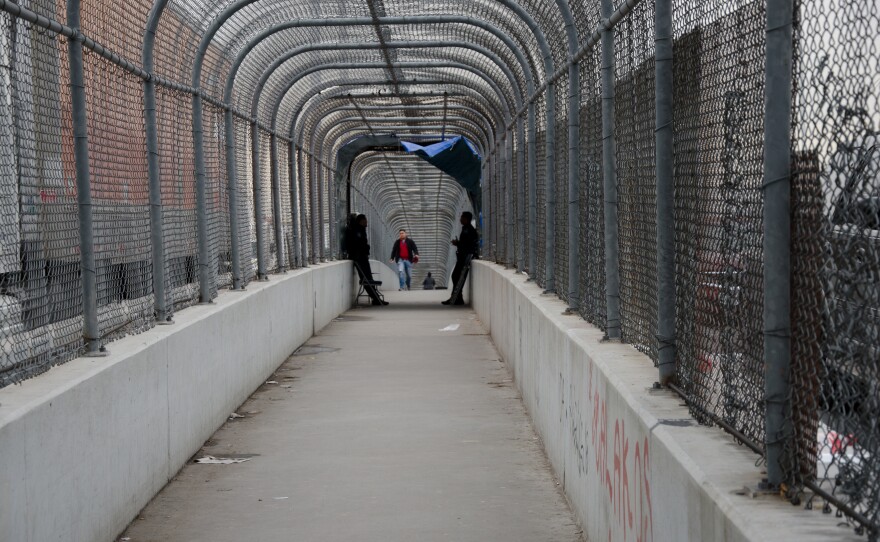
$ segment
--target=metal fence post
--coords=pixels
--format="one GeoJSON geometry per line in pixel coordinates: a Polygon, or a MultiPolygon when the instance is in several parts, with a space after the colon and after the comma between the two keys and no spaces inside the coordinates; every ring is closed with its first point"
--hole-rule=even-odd
{"type": "Polygon", "coordinates": [[[515,184],[513,172],[513,130],[506,132],[505,157],[505,175],[504,180],[505,194],[505,216],[506,222],[504,230],[505,232],[506,250],[505,267],[516,267],[515,246],[514,202],[514,192],[513,188],[515,184]]]}
{"type": "Polygon", "coordinates": [[[297,159],[294,168],[297,173],[297,181],[300,197],[299,216],[300,230],[301,234],[300,238],[301,264],[302,267],[308,267],[310,262],[309,255],[309,246],[310,240],[309,233],[306,221],[310,219],[306,207],[307,203],[306,198],[306,185],[305,176],[303,173],[303,153],[297,149],[297,159]]]}
{"type": "Polygon", "coordinates": [[[657,260],[657,294],[658,298],[657,325],[659,382],[665,386],[675,374],[675,326],[676,304],[674,228],[673,136],[673,70],[672,11],[671,0],[655,0],[655,129],[657,260]]]}
{"type": "Polygon", "coordinates": [[[265,218],[262,197],[262,184],[260,180],[260,141],[259,126],[254,118],[251,122],[252,188],[254,201],[255,223],[255,231],[257,250],[257,271],[256,276],[257,280],[264,280],[268,278],[266,270],[265,237],[263,230],[265,218]]]}
{"type": "Polygon", "coordinates": [[[289,174],[289,187],[292,225],[293,231],[292,233],[293,237],[291,255],[291,262],[293,266],[302,266],[302,257],[300,249],[300,239],[301,233],[299,219],[299,210],[297,206],[298,196],[298,187],[296,175],[295,157],[296,153],[295,143],[292,139],[289,144],[289,158],[288,162],[289,174]]]}
{"type": "Polygon", "coordinates": [[[237,190],[238,185],[237,176],[235,137],[233,113],[229,108],[224,111],[225,125],[226,153],[228,192],[228,203],[230,226],[230,235],[232,270],[232,290],[243,290],[240,255],[240,238],[241,226],[238,213],[237,190]]]}
{"type": "Polygon", "coordinates": [[[276,240],[277,266],[277,271],[282,273],[286,270],[285,259],[285,247],[282,217],[281,214],[281,193],[279,177],[279,169],[277,147],[277,139],[275,134],[270,134],[270,155],[271,181],[273,204],[274,231],[276,240]]]}
{"type": "Polygon", "coordinates": [[[613,11],[613,0],[602,0],[601,8],[605,29],[602,33],[602,57],[601,76],[602,110],[603,164],[605,246],[606,298],[606,336],[610,339],[620,338],[621,332],[619,287],[618,220],[618,194],[617,190],[614,106],[615,91],[614,86],[614,31],[609,19],[613,11]]]}
{"type": "MultiPolygon", "coordinates": [[[[68,41],[72,116],[73,126],[80,246],[81,276],[83,295],[83,315],[84,319],[83,334],[87,355],[97,355],[103,351],[97,309],[97,282],[93,232],[87,129],[87,122],[82,35],[78,34],[68,41]]],[[[80,27],[80,0],[67,0],[67,25],[78,31],[80,27]]]]}
{"type": "Polygon", "coordinates": [[[517,160],[518,175],[516,180],[515,209],[519,211],[516,218],[517,228],[516,267],[518,273],[523,273],[525,265],[526,235],[525,229],[526,217],[526,213],[524,212],[526,175],[525,168],[525,153],[523,146],[525,143],[525,134],[524,123],[521,116],[517,118],[517,133],[519,145],[515,149],[517,160]]]}
{"type": "Polygon", "coordinates": [[[528,211],[528,266],[529,280],[534,280],[536,276],[537,257],[536,246],[537,239],[536,212],[536,178],[537,174],[536,153],[536,114],[534,101],[530,101],[527,112],[528,136],[527,150],[528,156],[528,211]]]}
{"type": "Polygon", "coordinates": [[[569,142],[568,165],[569,169],[568,176],[568,277],[567,291],[568,312],[575,313],[579,310],[580,303],[579,282],[580,266],[579,257],[583,244],[580,239],[579,192],[580,174],[580,149],[579,145],[580,135],[580,94],[579,65],[574,63],[569,66],[568,132],[569,142]]]}
{"type": "Polygon", "coordinates": [[[555,245],[557,241],[555,233],[555,209],[556,205],[555,184],[555,134],[556,112],[556,94],[555,83],[547,83],[546,92],[547,124],[546,128],[545,155],[546,176],[545,181],[545,265],[544,288],[546,293],[555,292],[556,287],[554,274],[555,270],[555,245]]]}
{"type": "Polygon", "coordinates": [[[791,265],[790,261],[791,219],[790,214],[791,146],[792,41],[793,0],[767,0],[766,50],[765,69],[764,176],[762,185],[764,196],[764,347],[766,426],[766,451],[768,482],[774,488],[784,482],[783,457],[786,442],[792,435],[789,400],[789,386],[791,347],[790,342],[791,328],[790,313],[791,265]]]}
{"type": "Polygon", "coordinates": [[[326,262],[325,245],[325,239],[324,228],[325,212],[324,199],[325,189],[322,177],[323,168],[316,156],[314,170],[314,181],[317,187],[317,229],[318,248],[316,256],[319,262],[326,262]]]}
{"type": "MultiPolygon", "coordinates": [[[[150,209],[152,264],[152,272],[154,299],[157,320],[158,324],[171,322],[171,314],[166,305],[166,286],[163,222],[163,206],[162,202],[160,162],[158,147],[157,113],[155,80],[151,77],[144,81],[144,101],[145,129],[147,153],[150,209]]],[[[143,60],[144,70],[150,74],[153,69],[153,56],[145,54],[143,60]]],[[[155,35],[155,31],[146,33],[145,42],[149,39],[150,45],[145,44],[144,49],[152,50],[155,35]]]]}
{"type": "Polygon", "coordinates": [[[212,299],[210,284],[210,256],[207,221],[206,188],[206,175],[205,170],[201,89],[197,87],[192,99],[194,150],[194,158],[196,173],[196,202],[199,268],[199,281],[200,303],[210,303],[212,299]]]}

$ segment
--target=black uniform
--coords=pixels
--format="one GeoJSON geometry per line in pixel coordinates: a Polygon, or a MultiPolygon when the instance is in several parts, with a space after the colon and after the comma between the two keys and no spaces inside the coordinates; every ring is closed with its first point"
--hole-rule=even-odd
{"type": "MultiPolygon", "coordinates": [[[[452,273],[452,287],[454,288],[462,274],[467,258],[470,254],[474,260],[478,257],[479,247],[479,235],[474,227],[469,223],[462,226],[462,230],[458,240],[456,255],[456,263],[452,273]]],[[[459,293],[458,297],[451,301],[455,304],[464,304],[463,294],[459,293]]]]}
{"type": "MultiPolygon", "coordinates": [[[[370,247],[367,241],[367,237],[366,228],[356,223],[349,225],[346,234],[346,248],[349,258],[354,261],[361,280],[366,281],[372,281],[373,277],[369,260],[370,251],[370,247]]],[[[365,290],[372,300],[374,304],[380,304],[381,300],[374,286],[370,284],[365,284],[365,290]]]]}

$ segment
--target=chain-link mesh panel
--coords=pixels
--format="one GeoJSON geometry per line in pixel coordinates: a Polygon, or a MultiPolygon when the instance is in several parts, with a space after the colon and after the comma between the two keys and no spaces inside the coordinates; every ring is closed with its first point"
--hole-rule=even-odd
{"type": "Polygon", "coordinates": [[[142,80],[93,54],[87,52],[84,56],[89,157],[97,283],[99,330],[105,340],[127,332],[137,332],[154,324],[154,303],[152,287],[149,202],[143,105],[142,80]]]}
{"type": "Polygon", "coordinates": [[[760,188],[762,180],[763,106],[764,7],[762,2],[746,2],[739,5],[697,5],[682,1],[674,3],[674,48],[675,188],[677,320],[677,376],[693,413],[701,422],[712,423],[707,414],[720,418],[755,442],[764,442],[763,318],[762,205],[760,188]]]}
{"type": "Polygon", "coordinates": [[[603,158],[601,100],[600,53],[598,48],[594,48],[580,64],[581,99],[580,164],[580,221],[582,245],[580,249],[580,289],[582,296],[580,311],[584,318],[598,327],[604,328],[606,323],[606,295],[605,263],[603,158]]]}
{"type": "Polygon", "coordinates": [[[226,141],[224,112],[222,108],[207,104],[203,108],[203,132],[205,171],[206,209],[208,224],[210,290],[215,297],[219,288],[229,288],[232,283],[231,250],[227,169],[226,166],[226,141]]]}
{"type": "Polygon", "coordinates": [[[657,360],[657,279],[656,204],[654,153],[654,127],[655,123],[654,92],[654,2],[643,1],[616,27],[615,135],[619,209],[620,300],[622,340],[648,355],[656,364],[657,360]]]}
{"type": "Polygon", "coordinates": [[[274,221],[274,212],[272,194],[270,150],[271,135],[259,128],[259,170],[260,199],[259,204],[262,209],[263,222],[258,225],[262,236],[263,250],[266,259],[264,263],[266,272],[276,270],[278,265],[277,256],[277,243],[275,238],[274,221]]]}
{"type": "Polygon", "coordinates": [[[0,13],[0,177],[3,181],[0,187],[0,387],[44,371],[77,355],[82,349],[82,293],[79,271],[77,207],[67,64],[67,43],[5,13],[0,13]]]}
{"type": "Polygon", "coordinates": [[[789,448],[788,476],[798,484],[817,481],[820,487],[862,516],[873,528],[871,538],[876,540],[880,525],[880,427],[876,418],[880,405],[880,204],[880,51],[877,46],[880,12],[877,2],[831,3],[797,1],[793,142],[794,146],[792,195],[793,207],[792,254],[793,275],[791,411],[795,436],[789,448]]]}
{"type": "Polygon", "coordinates": [[[544,286],[546,277],[546,187],[547,176],[546,167],[546,148],[545,144],[546,138],[546,93],[544,93],[535,101],[536,119],[536,134],[535,138],[536,144],[536,180],[535,184],[536,226],[535,238],[536,256],[536,268],[533,275],[538,286],[544,286]]]}
{"type": "Polygon", "coordinates": [[[240,264],[244,286],[256,277],[256,242],[255,229],[254,200],[252,188],[252,169],[251,132],[248,122],[237,117],[234,120],[234,130],[236,159],[237,207],[237,215],[234,226],[238,228],[240,241],[240,264]]]}
{"type": "Polygon", "coordinates": [[[566,74],[556,82],[555,139],[555,188],[554,245],[547,250],[554,250],[553,288],[561,299],[568,301],[568,257],[571,250],[576,258],[578,246],[570,246],[568,235],[568,122],[569,79],[566,74]]]}
{"type": "Polygon", "coordinates": [[[157,86],[156,91],[157,119],[161,187],[163,210],[163,239],[165,251],[166,305],[170,312],[198,303],[199,297],[197,260],[195,170],[192,129],[192,99],[189,94],[157,86]]]}
{"type": "Polygon", "coordinates": [[[277,165],[279,189],[281,200],[281,216],[283,232],[283,251],[285,258],[284,266],[291,269],[296,267],[295,255],[293,219],[291,203],[290,175],[289,160],[289,145],[282,141],[277,141],[277,165]]]}

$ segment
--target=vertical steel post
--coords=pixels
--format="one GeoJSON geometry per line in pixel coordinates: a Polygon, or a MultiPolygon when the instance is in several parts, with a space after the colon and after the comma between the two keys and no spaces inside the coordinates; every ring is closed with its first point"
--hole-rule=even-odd
{"type": "Polygon", "coordinates": [[[657,258],[657,291],[658,301],[657,324],[659,382],[665,386],[675,374],[675,312],[676,304],[674,226],[673,140],[673,55],[672,32],[672,0],[655,0],[655,131],[657,258]]]}
{"type": "Polygon", "coordinates": [[[777,487],[784,482],[783,457],[786,443],[792,434],[790,407],[788,402],[791,348],[790,342],[791,330],[790,312],[791,281],[790,244],[791,240],[790,193],[791,169],[791,131],[793,8],[792,0],[767,0],[766,26],[764,156],[764,176],[762,185],[764,196],[764,232],[764,345],[766,424],[766,452],[768,483],[773,487],[777,487]]]}
{"type": "Polygon", "coordinates": [[[318,185],[315,173],[315,157],[308,155],[308,166],[307,170],[310,189],[310,203],[309,214],[311,229],[310,241],[309,245],[310,251],[310,262],[314,264],[320,263],[320,254],[318,233],[319,221],[319,214],[318,201],[319,197],[318,190],[318,185]]]}
{"type": "Polygon", "coordinates": [[[319,262],[326,262],[325,245],[324,222],[325,219],[324,198],[325,189],[322,177],[322,164],[319,163],[316,157],[314,170],[315,170],[314,182],[317,186],[317,203],[318,249],[316,256],[319,262]]]}
{"type": "Polygon", "coordinates": [[[296,152],[295,143],[292,139],[289,145],[289,158],[288,162],[289,174],[289,183],[291,214],[293,233],[292,231],[293,238],[291,254],[291,266],[302,266],[302,256],[299,248],[301,233],[299,220],[298,195],[298,185],[297,181],[295,160],[296,152]]]}
{"type": "MultiPolygon", "coordinates": [[[[68,40],[69,61],[75,160],[80,246],[81,276],[83,296],[83,315],[84,319],[83,332],[86,354],[96,355],[103,350],[97,311],[97,282],[93,232],[93,214],[90,187],[90,176],[88,148],[86,98],[82,41],[83,36],[79,34],[68,40]]],[[[80,0],[67,0],[67,24],[79,32],[80,24],[80,0]]]]}
{"type": "MultiPolygon", "coordinates": [[[[166,283],[163,223],[163,207],[162,203],[160,161],[158,147],[157,112],[155,82],[151,77],[144,81],[144,97],[145,127],[148,167],[148,177],[149,189],[153,286],[155,309],[158,323],[166,323],[171,321],[171,314],[166,305],[166,283]]],[[[153,55],[144,55],[144,71],[151,74],[153,70],[153,55]]],[[[155,36],[155,32],[148,32],[145,36],[145,41],[149,40],[150,44],[143,47],[152,49],[155,36]]]]}
{"type": "Polygon", "coordinates": [[[614,106],[615,93],[614,84],[614,46],[615,42],[614,31],[609,19],[613,11],[613,0],[601,0],[601,9],[605,24],[601,39],[602,51],[601,81],[602,105],[603,173],[604,203],[606,293],[606,336],[610,339],[620,338],[621,332],[619,289],[618,219],[618,194],[617,190],[614,106]]]}
{"type": "Polygon", "coordinates": [[[262,197],[262,184],[260,178],[260,139],[259,128],[256,121],[252,119],[251,124],[252,182],[252,188],[254,201],[255,223],[255,230],[257,250],[257,280],[263,280],[267,279],[265,248],[265,237],[263,231],[265,219],[262,197]]]}
{"type": "MultiPolygon", "coordinates": [[[[151,240],[152,262],[152,276],[155,308],[158,323],[166,323],[171,321],[171,314],[166,305],[166,285],[163,223],[163,207],[162,203],[160,161],[158,147],[157,112],[155,82],[151,77],[144,81],[144,99],[145,127],[148,167],[148,174],[150,209],[151,240]]],[[[153,70],[153,55],[144,55],[144,71],[151,74],[153,70]]],[[[150,45],[145,44],[144,48],[152,48],[155,37],[155,32],[148,32],[145,36],[145,41],[150,40],[150,45]]]]}
{"type": "Polygon", "coordinates": [[[298,150],[296,163],[294,167],[297,173],[297,183],[299,187],[300,200],[299,213],[300,235],[301,263],[302,267],[308,267],[310,262],[309,255],[309,246],[310,240],[306,221],[310,218],[306,208],[307,203],[306,198],[306,183],[303,166],[303,153],[298,150]]]}
{"type": "Polygon", "coordinates": [[[569,150],[568,155],[568,277],[567,291],[568,311],[574,313],[578,311],[580,304],[579,284],[580,266],[579,256],[581,249],[585,250],[580,237],[579,195],[580,171],[580,97],[579,64],[570,64],[569,69],[568,124],[569,150]]]}
{"type": "Polygon", "coordinates": [[[206,190],[206,179],[204,153],[203,126],[201,95],[201,89],[197,88],[192,98],[193,118],[194,157],[196,172],[196,200],[197,222],[200,303],[211,303],[212,297],[210,279],[210,256],[207,219],[206,190]]]}
{"type": "Polygon", "coordinates": [[[546,90],[546,97],[547,119],[545,149],[546,149],[545,204],[546,208],[545,223],[545,278],[544,288],[546,292],[556,292],[555,275],[555,246],[557,242],[555,231],[555,209],[556,205],[555,176],[555,150],[556,96],[555,83],[548,83],[546,90]]]}
{"type": "Polygon", "coordinates": [[[528,106],[527,115],[527,121],[529,130],[527,147],[528,159],[528,201],[527,205],[528,223],[528,271],[530,280],[534,280],[536,276],[537,259],[536,244],[537,240],[536,211],[536,177],[537,173],[536,152],[536,114],[534,101],[530,101],[528,106]]]}
{"type": "Polygon", "coordinates": [[[239,222],[238,206],[236,153],[234,120],[231,109],[226,109],[224,113],[225,127],[227,175],[228,191],[228,203],[230,226],[230,235],[232,270],[232,290],[243,290],[243,281],[241,269],[240,242],[240,235],[242,226],[239,222]]]}
{"type": "Polygon", "coordinates": [[[276,239],[277,271],[282,273],[286,270],[284,233],[281,212],[281,191],[279,177],[279,171],[277,141],[275,134],[270,134],[270,155],[271,183],[273,202],[274,235],[276,239]]]}
{"type": "Polygon", "coordinates": [[[515,199],[517,204],[518,214],[516,218],[517,228],[517,255],[516,253],[517,273],[523,273],[525,266],[526,235],[525,228],[526,221],[525,204],[525,190],[526,178],[525,151],[523,147],[525,143],[525,131],[522,117],[517,117],[517,132],[519,145],[515,150],[518,168],[518,174],[516,182],[516,190],[515,199]]]}
{"type": "Polygon", "coordinates": [[[504,180],[505,212],[506,223],[505,227],[506,253],[505,263],[506,267],[516,267],[515,244],[515,226],[514,207],[513,203],[515,182],[513,172],[513,146],[514,132],[511,130],[506,133],[505,158],[505,164],[506,168],[504,180]]]}

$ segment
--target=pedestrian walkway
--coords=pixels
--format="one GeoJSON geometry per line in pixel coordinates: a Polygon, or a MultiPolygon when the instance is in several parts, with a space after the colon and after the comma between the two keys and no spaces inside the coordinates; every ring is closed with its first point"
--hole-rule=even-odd
{"type": "Polygon", "coordinates": [[[449,291],[387,292],[391,306],[351,309],[302,346],[236,413],[245,417],[228,421],[194,458],[249,459],[235,464],[196,464],[191,461],[140,515],[122,536],[134,542],[275,542],[394,542],[433,541],[576,542],[582,539],[508,373],[480,322],[470,308],[441,306],[449,291]]]}

